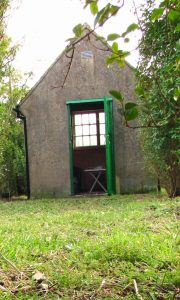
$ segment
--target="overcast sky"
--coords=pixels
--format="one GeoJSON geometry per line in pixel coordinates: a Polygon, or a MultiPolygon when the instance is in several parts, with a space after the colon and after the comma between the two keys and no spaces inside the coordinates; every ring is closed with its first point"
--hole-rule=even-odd
{"type": "MultiPolygon", "coordinates": [[[[93,18],[88,8],[84,10],[80,0],[13,0],[13,7],[11,10],[9,15],[7,33],[12,37],[13,43],[19,43],[22,45],[15,62],[15,67],[25,72],[33,71],[34,75],[33,80],[28,84],[33,85],[62,51],[66,45],[66,40],[73,36],[72,29],[77,23],[87,23],[93,28],[93,18]]],[[[136,19],[131,8],[133,4],[133,0],[126,0],[122,10],[117,17],[113,18],[102,28],[97,31],[100,35],[106,36],[110,33],[114,32],[121,33],[126,29],[129,24],[136,21],[136,19]]],[[[137,45],[138,36],[133,35],[129,44],[125,45],[126,49],[133,50],[137,45]]],[[[135,67],[138,55],[136,51],[132,51],[132,55],[127,60],[135,67]]],[[[136,0],[136,4],[142,2],[142,0],[136,0]]],[[[107,2],[107,0],[101,0],[102,4],[107,2]]]]}

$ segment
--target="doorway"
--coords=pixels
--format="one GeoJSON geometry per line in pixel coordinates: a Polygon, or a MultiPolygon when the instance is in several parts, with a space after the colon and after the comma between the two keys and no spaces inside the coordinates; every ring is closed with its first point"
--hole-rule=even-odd
{"type": "Polygon", "coordinates": [[[97,194],[106,193],[110,194],[115,193],[114,166],[114,158],[113,131],[112,108],[112,98],[99,98],[97,99],[74,100],[66,102],[68,110],[69,147],[70,152],[70,170],[71,190],[71,194],[97,194]]]}

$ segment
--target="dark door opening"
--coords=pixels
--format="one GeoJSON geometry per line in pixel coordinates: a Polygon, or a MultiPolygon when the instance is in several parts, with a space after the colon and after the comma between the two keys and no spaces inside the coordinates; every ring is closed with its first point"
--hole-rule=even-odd
{"type": "Polygon", "coordinates": [[[113,113],[112,98],[105,97],[105,98],[74,100],[69,100],[66,102],[68,111],[68,121],[69,143],[70,174],[71,194],[92,193],[107,193],[110,195],[115,193],[115,172],[114,151],[113,128],[113,113]]]}
{"type": "Polygon", "coordinates": [[[72,140],[73,149],[72,153],[73,163],[73,178],[74,192],[75,194],[86,193],[102,193],[106,192],[106,151],[105,146],[106,142],[105,131],[105,123],[104,102],[95,102],[93,103],[86,103],[79,105],[75,105],[71,107],[72,140]]]}

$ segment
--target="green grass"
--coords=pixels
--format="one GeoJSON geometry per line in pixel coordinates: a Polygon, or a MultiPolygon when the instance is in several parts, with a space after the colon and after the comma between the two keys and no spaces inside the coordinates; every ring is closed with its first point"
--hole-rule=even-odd
{"type": "Polygon", "coordinates": [[[130,195],[126,196],[57,199],[49,200],[39,200],[0,202],[0,253],[5,257],[0,256],[0,287],[4,286],[4,291],[0,291],[0,299],[106,299],[141,299],[135,291],[134,285],[136,281],[139,293],[143,299],[177,299],[178,281],[178,271],[176,267],[178,260],[178,199],[172,200],[154,195],[130,195]],[[32,275],[37,270],[45,275],[43,282],[48,285],[43,289],[42,284],[32,279],[32,275]],[[18,269],[23,271],[22,277],[3,257],[11,261],[18,269]]]}

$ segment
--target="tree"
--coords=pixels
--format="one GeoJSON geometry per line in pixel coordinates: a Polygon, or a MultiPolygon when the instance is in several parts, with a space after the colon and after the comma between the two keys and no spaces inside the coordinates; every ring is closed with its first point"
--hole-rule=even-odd
{"type": "Polygon", "coordinates": [[[5,33],[6,24],[5,21],[5,15],[9,7],[9,1],[5,0],[2,0],[0,6],[0,192],[17,193],[20,189],[24,190],[25,180],[25,171],[24,164],[25,166],[24,153],[24,142],[22,126],[20,122],[16,120],[15,112],[13,114],[13,109],[27,91],[26,85],[20,86],[19,82],[21,78],[17,71],[13,68],[12,63],[15,57],[18,47],[16,46],[11,46],[11,40],[5,33]],[[21,183],[19,182],[21,177],[21,183]]]}
{"type": "Polygon", "coordinates": [[[154,127],[141,130],[142,147],[147,161],[160,179],[161,183],[166,189],[169,195],[172,197],[180,194],[179,153],[180,155],[179,140],[180,133],[179,120],[179,107],[178,99],[180,92],[179,88],[180,84],[178,60],[179,56],[179,27],[180,15],[175,1],[166,1],[168,5],[164,6],[163,2],[159,8],[154,8],[155,0],[148,0],[141,19],[141,26],[143,33],[139,48],[140,56],[137,73],[138,85],[136,89],[138,94],[139,104],[143,109],[140,118],[140,124],[147,124],[150,116],[154,124],[154,127]]]}
{"type": "MultiPolygon", "coordinates": [[[[179,131],[178,127],[179,113],[179,109],[178,102],[180,94],[179,87],[179,53],[178,34],[180,30],[179,22],[180,18],[180,4],[178,0],[161,0],[158,7],[154,0],[148,0],[141,8],[142,14],[139,18],[135,2],[133,0],[135,13],[137,17],[137,23],[131,23],[124,33],[110,33],[107,38],[99,37],[111,53],[106,62],[108,64],[116,63],[121,67],[125,65],[125,60],[129,53],[120,49],[117,41],[122,39],[127,43],[129,40],[128,35],[133,31],[139,29],[142,33],[142,37],[139,43],[140,57],[137,73],[137,83],[136,91],[138,99],[138,103],[129,102],[129,98],[125,100],[121,92],[113,90],[109,92],[115,98],[120,101],[121,107],[120,111],[124,119],[125,126],[133,128],[137,128],[141,129],[141,136],[142,146],[147,160],[161,181],[162,186],[164,186],[171,197],[179,195],[180,191],[180,180],[178,170],[179,165],[178,156],[179,152],[178,145],[178,135],[179,131]],[[139,116],[139,125],[133,126],[130,121],[135,119],[139,116]],[[112,45],[108,44],[112,41],[112,45]]],[[[102,26],[111,18],[117,15],[120,10],[124,5],[124,0],[113,1],[117,4],[107,1],[107,4],[99,9],[100,0],[85,0],[85,7],[89,6],[92,14],[95,16],[94,24],[94,28],[89,34],[100,26],[102,26]]],[[[81,23],[73,28],[75,37],[70,39],[71,44],[67,51],[71,50],[82,37],[84,32],[84,27],[81,23]]],[[[72,53],[71,59],[74,57],[72,53]]]]}

